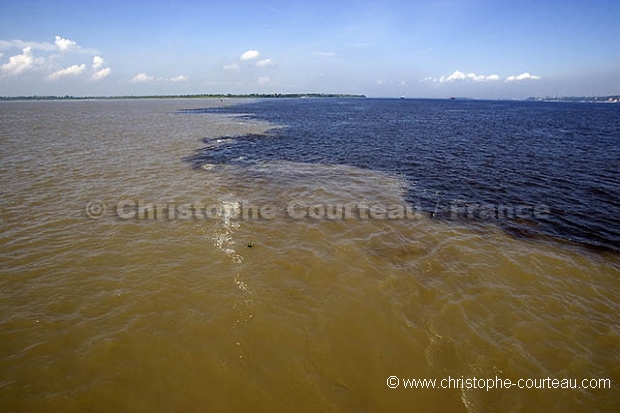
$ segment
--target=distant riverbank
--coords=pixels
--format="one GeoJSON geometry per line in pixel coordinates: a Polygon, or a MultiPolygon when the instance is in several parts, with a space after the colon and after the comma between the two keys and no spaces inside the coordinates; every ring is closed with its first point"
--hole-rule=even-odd
{"type": "Polygon", "coordinates": [[[530,101],[535,101],[558,102],[580,102],[603,103],[620,103],[620,95],[609,95],[607,96],[570,96],[542,97],[530,97],[525,100],[530,101]]]}
{"type": "Polygon", "coordinates": [[[230,98],[365,98],[365,95],[337,94],[312,93],[304,94],[282,94],[276,93],[274,94],[197,94],[175,95],[152,95],[136,96],[132,95],[122,96],[73,96],[69,95],[61,96],[8,96],[0,97],[0,100],[81,100],[104,99],[204,99],[213,98],[217,99],[230,98]]]}

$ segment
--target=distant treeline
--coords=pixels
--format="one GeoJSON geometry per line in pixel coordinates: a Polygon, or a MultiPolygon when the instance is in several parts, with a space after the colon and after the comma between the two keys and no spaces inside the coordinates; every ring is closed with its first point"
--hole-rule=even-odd
{"type": "Polygon", "coordinates": [[[80,100],[103,99],[181,99],[228,98],[365,98],[365,95],[337,94],[314,93],[302,94],[281,94],[277,93],[271,94],[254,94],[198,94],[176,95],[155,95],[137,96],[133,95],[121,96],[92,96],[86,97],[66,95],[64,96],[8,96],[0,97],[0,100],[80,100]]]}
{"type": "Polygon", "coordinates": [[[567,96],[545,97],[531,97],[527,98],[527,101],[542,101],[565,102],[589,102],[612,103],[620,103],[620,95],[609,95],[607,96],[567,96]]]}

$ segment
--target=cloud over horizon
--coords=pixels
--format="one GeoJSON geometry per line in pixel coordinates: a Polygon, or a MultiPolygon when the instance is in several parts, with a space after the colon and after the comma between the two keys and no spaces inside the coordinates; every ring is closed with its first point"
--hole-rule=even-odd
{"type": "Polygon", "coordinates": [[[249,50],[245,52],[240,56],[240,60],[250,60],[258,58],[260,56],[260,52],[256,50],[249,50]]]}
{"type": "MultiPolygon", "coordinates": [[[[222,67],[224,71],[237,72],[241,70],[242,68],[247,69],[249,64],[244,62],[256,59],[262,54],[257,50],[248,50],[241,54],[238,61],[236,61],[226,64],[222,67]]],[[[263,68],[276,65],[270,58],[266,58],[256,61],[253,66],[260,68],[263,68]]],[[[259,84],[267,83],[270,81],[263,80],[262,83],[259,80],[259,84]]]]}
{"type": "MultiPolygon", "coordinates": [[[[426,77],[420,80],[420,83],[425,83],[429,82],[438,83],[469,82],[490,82],[499,81],[501,77],[497,74],[485,75],[478,75],[472,72],[467,74],[456,69],[453,73],[448,76],[443,75],[438,78],[430,77],[426,77]]],[[[532,75],[528,72],[525,72],[519,75],[512,75],[507,77],[504,81],[504,83],[526,80],[538,80],[542,78],[540,76],[532,75]]]]}
{"type": "Polygon", "coordinates": [[[92,75],[92,79],[95,80],[100,80],[108,76],[111,72],[111,68],[107,67],[96,72],[92,75]]]}
{"type": "Polygon", "coordinates": [[[527,80],[539,80],[542,78],[539,76],[530,74],[529,72],[525,72],[515,76],[516,75],[508,76],[505,81],[506,83],[511,82],[527,80]]]}
{"type": "MultiPolygon", "coordinates": [[[[0,40],[0,49],[9,49],[23,46],[22,53],[10,56],[8,62],[0,65],[0,74],[17,76],[29,71],[38,70],[45,73],[40,74],[43,79],[52,81],[67,76],[78,76],[86,72],[88,64],[72,61],[77,57],[82,61],[82,54],[94,54],[94,50],[83,50],[75,41],[56,35],[53,43],[16,40],[0,40]]],[[[111,67],[103,68],[104,62],[103,56],[94,55],[91,66],[92,70],[91,80],[100,80],[108,76],[111,72],[111,67]]],[[[0,59],[5,55],[1,52],[0,59]]]]}
{"type": "Polygon", "coordinates": [[[98,69],[103,65],[104,61],[104,59],[98,55],[93,57],[93,61],[92,65],[93,69],[97,70],[98,69]]]}
{"type": "Polygon", "coordinates": [[[147,75],[147,74],[143,72],[136,75],[131,79],[128,81],[131,83],[142,83],[151,81],[156,80],[154,76],[147,75]]]}
{"type": "Polygon", "coordinates": [[[85,64],[79,65],[75,64],[68,67],[57,71],[50,74],[47,78],[50,80],[56,80],[61,77],[68,76],[76,76],[82,73],[86,68],[85,64]]]}
{"type": "Polygon", "coordinates": [[[61,52],[66,52],[66,51],[78,49],[79,47],[76,42],[68,39],[63,38],[60,36],[56,35],[55,38],[55,45],[59,48],[61,52]]]}
{"type": "Polygon", "coordinates": [[[100,70],[104,63],[104,59],[100,56],[97,55],[93,57],[92,69],[96,72],[91,76],[91,79],[96,80],[100,80],[108,76],[111,72],[111,68],[107,67],[100,70]]]}
{"type": "Polygon", "coordinates": [[[467,74],[456,69],[451,75],[447,76],[442,75],[439,79],[433,78],[426,78],[422,81],[430,81],[442,83],[451,83],[457,81],[465,81],[480,82],[495,81],[499,80],[499,75],[495,74],[487,75],[478,75],[472,72],[467,74]]]}
{"type": "Polygon", "coordinates": [[[155,82],[153,81],[160,82],[170,82],[174,83],[187,81],[188,77],[185,75],[181,75],[170,77],[156,77],[151,75],[147,75],[147,74],[143,72],[138,74],[128,81],[131,83],[138,83],[155,82]]]}
{"type": "Polygon", "coordinates": [[[256,64],[257,67],[264,67],[271,66],[275,64],[271,59],[264,59],[257,61],[256,64]]]}
{"type": "Polygon", "coordinates": [[[183,82],[188,80],[188,77],[184,75],[177,75],[179,76],[172,77],[165,79],[165,80],[176,83],[177,82],[183,82]]]}
{"type": "Polygon", "coordinates": [[[0,71],[12,75],[18,75],[28,70],[35,68],[35,66],[42,64],[43,60],[40,58],[34,56],[32,52],[32,48],[29,46],[23,49],[21,54],[15,55],[10,57],[8,62],[0,66],[0,71]]]}

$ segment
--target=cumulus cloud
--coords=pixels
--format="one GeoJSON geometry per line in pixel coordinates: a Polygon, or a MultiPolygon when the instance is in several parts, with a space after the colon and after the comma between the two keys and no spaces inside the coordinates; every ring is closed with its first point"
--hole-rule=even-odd
{"type": "Polygon", "coordinates": [[[238,63],[236,62],[234,62],[223,66],[223,69],[227,71],[236,71],[240,68],[238,63]]]}
{"type": "Polygon", "coordinates": [[[270,82],[270,78],[266,76],[262,77],[259,77],[258,81],[257,83],[262,86],[268,85],[270,82]]]}
{"type": "MultiPolygon", "coordinates": [[[[496,74],[486,75],[478,75],[474,73],[466,73],[456,70],[448,76],[442,76],[438,78],[426,77],[420,80],[420,83],[428,83],[426,82],[441,83],[466,82],[491,82],[500,80],[500,76],[496,74]]],[[[504,83],[516,82],[530,80],[541,80],[540,76],[530,74],[529,72],[525,72],[518,75],[513,75],[506,77],[504,83]]]]}
{"type": "Polygon", "coordinates": [[[142,83],[152,81],[156,79],[152,76],[148,75],[145,73],[140,73],[135,76],[128,82],[133,83],[142,83]]]}
{"type": "Polygon", "coordinates": [[[94,72],[91,78],[94,80],[100,80],[108,76],[111,72],[111,68],[108,67],[101,69],[104,63],[104,59],[100,56],[97,55],[93,57],[92,69],[96,72],[94,72]]]}
{"type": "Polygon", "coordinates": [[[536,75],[533,75],[527,72],[525,72],[518,75],[513,75],[506,78],[505,82],[510,82],[528,80],[537,80],[541,79],[541,77],[536,75]]]}
{"type": "Polygon", "coordinates": [[[466,74],[457,70],[455,70],[452,74],[446,77],[442,75],[439,79],[439,83],[449,83],[457,81],[467,81],[467,80],[475,82],[481,82],[498,80],[499,76],[495,74],[489,75],[488,76],[482,75],[478,75],[474,73],[470,73],[466,74]]]}
{"type": "Polygon", "coordinates": [[[188,77],[184,75],[180,75],[178,76],[172,77],[165,80],[167,80],[173,82],[178,82],[187,81],[188,77]]]}
{"type": "Polygon", "coordinates": [[[56,80],[61,77],[68,76],[75,76],[81,74],[86,68],[86,64],[78,65],[75,64],[66,68],[57,71],[52,73],[47,78],[51,80],[56,80]]]}
{"type": "Polygon", "coordinates": [[[5,73],[15,75],[21,74],[22,72],[33,69],[36,65],[42,62],[42,58],[37,58],[33,56],[31,47],[27,47],[22,50],[22,54],[15,55],[10,57],[8,62],[0,66],[0,70],[5,73]]]}
{"type": "Polygon", "coordinates": [[[265,67],[274,65],[274,64],[271,59],[264,59],[256,62],[256,66],[259,67],[265,67]]]}
{"type": "Polygon", "coordinates": [[[448,76],[441,76],[440,78],[426,77],[420,80],[420,83],[430,82],[447,83],[451,83],[459,81],[464,82],[483,82],[496,81],[500,79],[499,75],[495,74],[487,75],[479,75],[472,72],[467,74],[456,69],[453,73],[448,76]]]}
{"type": "Polygon", "coordinates": [[[55,36],[55,42],[54,42],[61,52],[69,51],[70,50],[77,49],[78,47],[76,42],[68,39],[63,38],[59,35],[55,36]]]}
{"type": "Polygon", "coordinates": [[[157,77],[149,75],[145,73],[140,73],[129,80],[130,83],[134,83],[157,82],[172,82],[174,83],[187,81],[188,77],[185,75],[180,75],[172,77],[157,77]]]}
{"type": "Polygon", "coordinates": [[[76,53],[91,55],[93,60],[90,66],[92,69],[91,78],[98,81],[111,73],[111,68],[104,68],[104,59],[94,50],[81,48],[75,41],[56,35],[54,43],[26,41],[20,40],[0,40],[0,50],[16,48],[22,45],[22,53],[10,57],[8,62],[0,65],[0,74],[19,75],[27,71],[45,69],[47,73],[46,80],[56,80],[65,76],[75,76],[84,73],[88,68],[89,64],[74,64],[65,60],[76,53]],[[35,55],[36,51],[39,56],[35,55]]]}
{"type": "Polygon", "coordinates": [[[100,68],[103,64],[104,63],[104,59],[102,57],[98,56],[94,56],[93,59],[93,61],[92,68],[96,70],[100,68]]]}
{"type": "MultiPolygon", "coordinates": [[[[247,61],[257,59],[261,55],[259,51],[255,50],[248,50],[241,55],[240,54],[239,60],[225,65],[223,66],[223,70],[228,71],[239,71],[244,64],[243,61],[247,61]]],[[[255,66],[258,67],[266,67],[271,66],[276,64],[270,59],[267,58],[256,61],[255,66]]]]}
{"type": "Polygon", "coordinates": [[[95,72],[92,76],[92,79],[95,80],[100,80],[108,76],[111,72],[111,68],[108,67],[95,72]]]}
{"type": "Polygon", "coordinates": [[[464,73],[457,70],[447,77],[442,75],[439,79],[439,83],[444,83],[453,82],[457,80],[463,80],[466,78],[464,73]]]}
{"type": "Polygon", "coordinates": [[[240,56],[240,60],[251,60],[259,57],[260,56],[260,52],[256,50],[249,50],[245,52],[240,56]]]}

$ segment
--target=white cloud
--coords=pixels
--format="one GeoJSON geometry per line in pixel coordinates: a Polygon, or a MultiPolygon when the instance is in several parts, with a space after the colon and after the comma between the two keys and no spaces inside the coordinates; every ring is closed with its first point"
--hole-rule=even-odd
{"type": "Polygon", "coordinates": [[[441,76],[440,78],[426,77],[420,80],[420,83],[430,82],[449,83],[458,81],[471,82],[482,82],[495,81],[499,80],[499,75],[495,74],[487,75],[478,75],[475,73],[466,73],[456,70],[449,76],[441,76]]]}
{"type": "Polygon", "coordinates": [[[95,70],[99,69],[103,64],[104,63],[104,59],[102,57],[98,56],[94,56],[93,59],[93,60],[92,68],[95,70]]]}
{"type": "Polygon", "coordinates": [[[50,74],[47,78],[51,80],[55,80],[61,77],[66,76],[75,76],[81,74],[86,68],[86,64],[80,65],[73,65],[50,74]]]}
{"type": "Polygon", "coordinates": [[[63,52],[79,48],[76,42],[68,39],[65,39],[59,36],[55,36],[55,45],[59,48],[61,52],[63,52]]]}
{"type": "Polygon", "coordinates": [[[187,76],[183,75],[178,75],[180,76],[172,77],[165,80],[167,80],[173,82],[178,82],[187,81],[187,76]]]}
{"type": "Polygon", "coordinates": [[[108,76],[111,72],[111,68],[107,67],[107,68],[100,69],[104,62],[104,60],[101,56],[95,55],[93,59],[92,67],[95,72],[92,76],[93,81],[94,80],[100,80],[108,76]]]}
{"type": "Polygon", "coordinates": [[[256,62],[256,66],[259,67],[265,67],[274,65],[276,63],[273,63],[271,59],[264,59],[256,62]]]}
{"type": "MultiPolygon", "coordinates": [[[[440,83],[465,82],[490,82],[499,81],[501,77],[497,74],[485,75],[478,75],[474,73],[466,73],[456,70],[451,75],[447,76],[441,76],[440,78],[426,77],[420,80],[420,83],[425,83],[429,82],[440,83]]],[[[529,80],[541,80],[540,76],[530,74],[529,72],[525,72],[518,75],[514,75],[508,76],[503,83],[515,82],[529,80]]]]}
{"type": "Polygon", "coordinates": [[[17,75],[25,71],[33,69],[36,65],[42,63],[43,58],[37,58],[33,56],[31,47],[27,47],[23,49],[22,54],[16,55],[10,57],[8,62],[0,66],[0,70],[9,74],[17,75]]]}
{"type": "Polygon", "coordinates": [[[57,46],[51,43],[45,42],[38,42],[18,40],[0,40],[0,50],[6,50],[4,49],[15,48],[22,49],[29,47],[33,50],[57,51],[57,46]]]}
{"type": "Polygon", "coordinates": [[[239,70],[239,64],[236,62],[234,62],[223,66],[223,69],[227,71],[235,71],[239,70]]]}
{"type": "Polygon", "coordinates": [[[92,77],[93,80],[100,80],[108,76],[111,72],[111,68],[108,67],[98,71],[93,74],[92,77]]]}
{"type": "Polygon", "coordinates": [[[150,75],[145,74],[147,73],[140,73],[134,77],[128,82],[133,83],[158,82],[172,82],[174,83],[187,81],[188,77],[185,75],[180,75],[172,77],[157,77],[150,75]]]}
{"type": "MultiPolygon", "coordinates": [[[[47,73],[46,79],[51,80],[55,80],[65,76],[74,76],[82,74],[88,68],[88,64],[74,64],[67,67],[60,66],[65,58],[60,55],[76,53],[92,55],[92,79],[99,80],[109,75],[112,69],[104,68],[104,60],[95,50],[87,49],[82,49],[75,41],[58,36],[55,36],[55,43],[25,41],[21,40],[0,40],[0,50],[15,48],[23,46],[22,53],[10,57],[8,62],[0,65],[0,74],[20,75],[25,71],[46,69],[47,73]],[[40,56],[34,55],[37,50],[40,56]]],[[[0,56],[5,56],[1,52],[0,56]]]]}
{"type": "Polygon", "coordinates": [[[442,75],[440,79],[439,80],[440,83],[453,82],[457,80],[464,80],[465,78],[465,73],[464,73],[457,70],[447,77],[443,76],[442,75]]]}
{"type": "Polygon", "coordinates": [[[249,50],[245,52],[240,56],[240,60],[249,60],[254,59],[260,56],[260,52],[256,50],[249,50]]]}
{"type": "Polygon", "coordinates": [[[499,79],[498,75],[494,74],[486,76],[487,75],[478,75],[474,73],[470,73],[466,74],[457,70],[447,77],[443,76],[439,79],[439,83],[447,83],[462,80],[467,80],[475,82],[495,81],[499,79]]]}
{"type": "Polygon", "coordinates": [[[528,80],[537,80],[541,79],[541,77],[536,75],[533,75],[527,72],[525,72],[515,76],[516,75],[508,76],[505,81],[506,82],[510,82],[528,80]]]}
{"type": "Polygon", "coordinates": [[[4,50],[13,48],[22,50],[27,47],[30,47],[32,51],[59,52],[75,52],[90,55],[95,55],[99,53],[97,50],[89,48],[84,49],[74,41],[57,36],[56,35],[54,43],[46,42],[29,41],[16,39],[10,40],[0,40],[0,50],[4,50]]]}
{"type": "Polygon", "coordinates": [[[257,83],[262,86],[268,85],[270,82],[271,81],[269,77],[265,76],[263,77],[259,77],[258,81],[257,83]]]}
{"type": "Polygon", "coordinates": [[[155,80],[156,79],[152,76],[148,75],[145,73],[140,73],[135,76],[128,82],[133,83],[140,83],[147,82],[155,80]]]}

